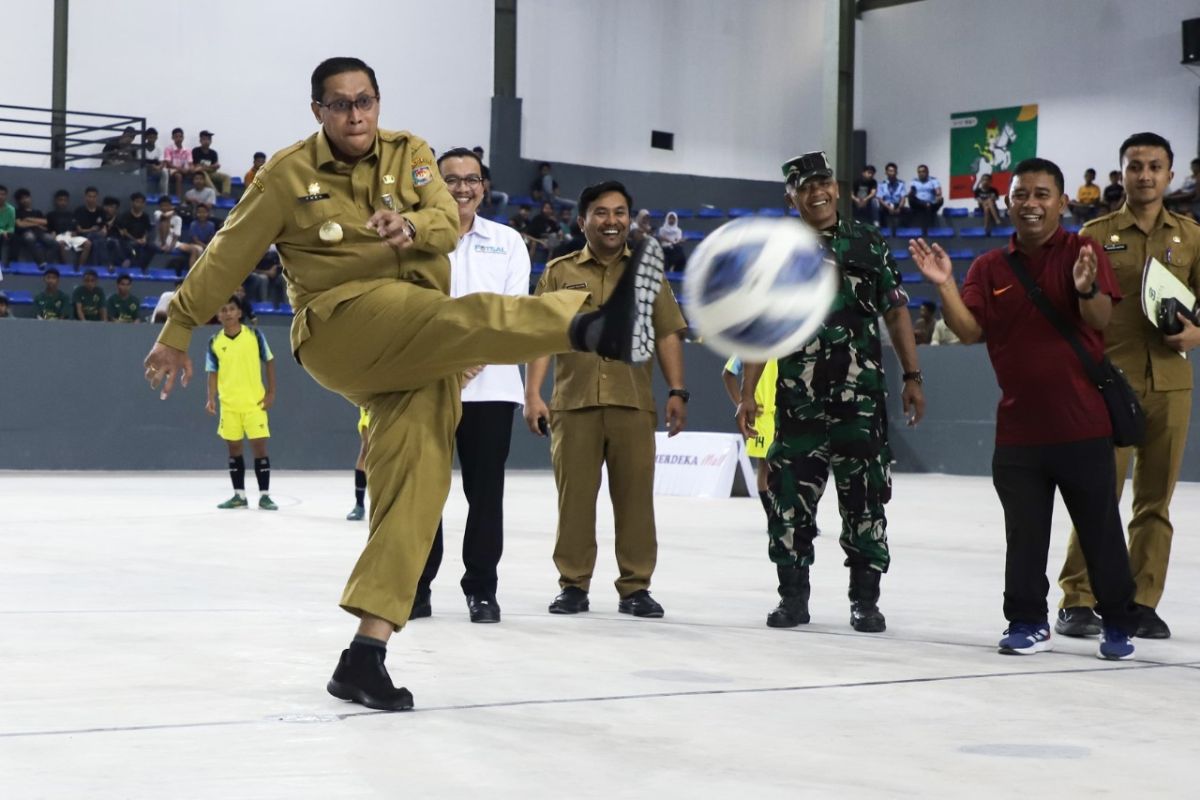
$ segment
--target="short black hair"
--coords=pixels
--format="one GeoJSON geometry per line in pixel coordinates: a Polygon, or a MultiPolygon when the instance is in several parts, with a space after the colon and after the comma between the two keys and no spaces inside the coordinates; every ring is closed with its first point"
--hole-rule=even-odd
{"type": "Polygon", "coordinates": [[[98,278],[98,272],[93,268],[88,268],[83,271],[82,276],[85,277],[94,277],[98,278]]]}
{"type": "Polygon", "coordinates": [[[1050,160],[1036,157],[1026,159],[1018,163],[1012,172],[1014,178],[1020,175],[1034,173],[1045,173],[1051,175],[1060,194],[1065,191],[1065,179],[1059,166],[1050,160]]]}
{"type": "Polygon", "coordinates": [[[322,102],[325,82],[330,77],[349,72],[365,72],[376,95],[380,94],[377,78],[373,69],[360,59],[352,57],[334,57],[322,61],[314,70],[311,77],[311,99],[318,103],[322,102]]]}
{"type": "Polygon", "coordinates": [[[171,195],[164,194],[159,196],[157,201],[160,206],[164,201],[173,206],[175,204],[172,202],[171,195]]]}
{"type": "Polygon", "coordinates": [[[56,200],[61,197],[65,197],[69,198],[70,194],[67,190],[63,189],[55,191],[54,198],[56,200]]]}
{"type": "Polygon", "coordinates": [[[97,187],[93,186],[87,186],[84,191],[85,194],[94,192],[98,194],[99,191],[97,187]]]}
{"type": "Polygon", "coordinates": [[[8,189],[6,185],[0,184],[0,191],[7,193],[8,189]]]}
{"type": "Polygon", "coordinates": [[[117,276],[116,282],[119,284],[123,282],[132,282],[132,276],[128,273],[122,273],[117,276]]]}
{"type": "Polygon", "coordinates": [[[1122,173],[1118,170],[1112,170],[1109,174],[1109,178],[1116,177],[1120,178],[1122,173]]]}
{"type": "Polygon", "coordinates": [[[30,197],[32,195],[28,189],[22,187],[17,189],[13,198],[19,201],[26,197],[30,197]]]}
{"type": "Polygon", "coordinates": [[[932,301],[926,300],[921,302],[921,308],[926,309],[931,309],[936,311],[937,305],[932,301]]]}
{"type": "Polygon", "coordinates": [[[448,158],[470,158],[476,160],[482,170],[482,162],[478,154],[471,150],[464,147],[454,147],[441,154],[437,159],[436,163],[439,168],[444,160],[448,158]]]}
{"type": "Polygon", "coordinates": [[[1119,150],[1119,160],[1123,162],[1126,151],[1132,147],[1146,146],[1163,148],[1168,156],[1168,165],[1173,167],[1173,151],[1168,140],[1158,134],[1151,132],[1134,133],[1122,143],[1119,150]]]}
{"type": "Polygon", "coordinates": [[[551,168],[552,170],[552,166],[550,162],[541,162],[539,165],[539,171],[544,168],[551,168]]]}
{"type": "Polygon", "coordinates": [[[43,276],[49,275],[53,275],[56,277],[61,277],[58,269],[53,266],[48,266],[43,272],[43,276]]]}
{"type": "Polygon", "coordinates": [[[1096,170],[1093,168],[1087,168],[1085,171],[1085,176],[1089,174],[1089,173],[1094,177],[1097,175],[1096,170]]]}
{"type": "Polygon", "coordinates": [[[481,155],[485,152],[483,146],[477,145],[472,148],[472,151],[476,153],[481,155]]]}
{"type": "Polygon", "coordinates": [[[172,134],[173,136],[176,132],[177,133],[183,134],[184,132],[182,128],[178,127],[177,127],[172,130],[172,134]]]}
{"type": "Polygon", "coordinates": [[[589,206],[605,193],[618,192],[623,195],[631,212],[634,206],[633,198],[624,185],[620,181],[610,180],[589,186],[581,192],[578,205],[578,215],[582,217],[586,216],[589,206]]]}
{"type": "Polygon", "coordinates": [[[925,164],[919,164],[917,168],[918,172],[921,168],[928,170],[928,166],[925,164]]]}
{"type": "Polygon", "coordinates": [[[150,127],[145,130],[143,135],[158,135],[157,129],[153,127],[150,127]]]}
{"type": "Polygon", "coordinates": [[[139,199],[144,200],[146,199],[144,194],[140,192],[135,192],[130,195],[130,200],[134,201],[139,199]]]}
{"type": "Polygon", "coordinates": [[[894,162],[888,162],[885,166],[885,170],[888,168],[898,169],[898,165],[894,162]]]}
{"type": "Polygon", "coordinates": [[[266,159],[267,157],[265,153],[261,151],[258,151],[253,154],[253,158],[258,159],[256,158],[261,158],[266,159]]]}
{"type": "Polygon", "coordinates": [[[105,196],[102,201],[102,206],[120,205],[119,199],[113,196],[105,196]]]}
{"type": "Polygon", "coordinates": [[[869,171],[873,173],[877,171],[874,165],[868,164],[862,169],[865,171],[869,171]]]}

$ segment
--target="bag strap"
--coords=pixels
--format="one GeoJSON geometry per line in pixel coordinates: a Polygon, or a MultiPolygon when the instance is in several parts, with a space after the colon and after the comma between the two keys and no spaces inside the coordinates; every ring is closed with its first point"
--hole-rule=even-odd
{"type": "Polygon", "coordinates": [[[1082,363],[1088,378],[1098,388],[1103,389],[1108,380],[1101,369],[1084,347],[1073,325],[1067,321],[1049,301],[1042,290],[1035,282],[1022,263],[1016,251],[1007,251],[1005,257],[1008,264],[1026,291],[1029,298],[1038,309],[1052,324],[1070,345],[1082,363]]]}

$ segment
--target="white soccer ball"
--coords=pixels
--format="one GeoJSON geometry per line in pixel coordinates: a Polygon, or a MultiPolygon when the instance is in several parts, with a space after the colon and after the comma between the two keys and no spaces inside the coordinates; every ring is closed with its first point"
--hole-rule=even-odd
{"type": "Polygon", "coordinates": [[[813,337],[824,322],[838,291],[839,279],[837,267],[823,247],[818,234],[798,220],[787,218],[742,218],[723,225],[705,238],[690,256],[683,281],[684,306],[690,323],[706,345],[723,356],[737,356],[750,362],[763,362],[797,352],[813,337]]]}

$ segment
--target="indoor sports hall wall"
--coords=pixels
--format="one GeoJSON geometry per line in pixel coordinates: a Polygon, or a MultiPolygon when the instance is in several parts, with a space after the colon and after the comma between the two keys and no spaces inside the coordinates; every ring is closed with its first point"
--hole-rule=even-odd
{"type": "MultiPolygon", "coordinates": [[[[215,432],[216,419],[204,412],[204,374],[198,371],[192,385],[164,402],[145,385],[140,364],[158,332],[158,326],[58,323],[19,319],[0,321],[0,469],[86,469],[91,470],[224,469],[225,449],[215,432]]],[[[922,347],[920,354],[929,404],[926,418],[917,428],[904,428],[899,407],[898,363],[892,353],[885,356],[890,386],[891,439],[897,471],[989,475],[998,389],[983,347],[922,347]]],[[[352,469],[357,450],[356,411],[345,400],[318,387],[289,356],[287,327],[262,327],[276,357],[278,388],[276,405],[270,414],[272,462],[277,469],[352,469]]],[[[689,409],[689,431],[732,432],[733,410],[719,378],[723,361],[699,344],[685,345],[686,380],[693,394],[689,409]]],[[[550,469],[547,441],[530,435],[517,418],[509,463],[510,469],[550,469]]],[[[1181,480],[1200,481],[1200,415],[1195,406],[1181,480]]],[[[204,348],[215,327],[197,330],[190,349],[194,364],[202,371],[204,348]]],[[[655,373],[656,397],[666,397],[660,374],[655,373]]]]}
{"type": "Polygon", "coordinates": [[[1200,16],[1200,2],[1189,0],[924,0],[913,4],[870,12],[858,26],[861,81],[855,126],[868,130],[868,159],[882,169],[883,163],[895,160],[905,181],[915,175],[917,163],[928,163],[932,174],[948,184],[950,149],[949,117],[952,113],[1037,103],[1039,107],[1037,155],[1056,161],[1065,172],[1068,192],[1073,194],[1088,166],[1097,169],[1099,183],[1107,183],[1107,171],[1118,168],[1118,145],[1131,133],[1150,129],[1170,139],[1176,152],[1176,186],[1188,173],[1188,162],[1198,154],[1198,118],[1200,114],[1200,75],[1181,66],[1181,20],[1200,16]]]}

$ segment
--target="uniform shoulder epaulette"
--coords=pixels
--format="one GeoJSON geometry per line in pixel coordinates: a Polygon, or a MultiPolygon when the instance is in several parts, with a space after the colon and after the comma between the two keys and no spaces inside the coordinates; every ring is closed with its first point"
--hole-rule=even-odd
{"type": "Polygon", "coordinates": [[[580,251],[574,251],[555,258],[554,258],[547,262],[545,266],[545,271],[549,271],[553,267],[558,264],[566,261],[575,259],[578,255],[580,251]]]}
{"type": "Polygon", "coordinates": [[[1080,228],[1080,234],[1088,228],[1099,224],[1114,217],[1121,212],[1117,211],[1114,211],[1092,219],[1088,221],[1080,228]]]}
{"type": "Polygon", "coordinates": [[[307,140],[301,140],[274,153],[262,167],[256,172],[255,177],[251,185],[256,185],[260,190],[262,189],[261,180],[280,164],[303,149],[307,140]]]}
{"type": "Polygon", "coordinates": [[[1199,222],[1192,218],[1175,212],[1169,212],[1172,213],[1176,220],[1185,225],[1200,228],[1200,222],[1199,222]]]}
{"type": "Polygon", "coordinates": [[[406,139],[424,141],[409,131],[405,130],[391,130],[379,129],[378,134],[383,141],[394,142],[406,139]]]}

